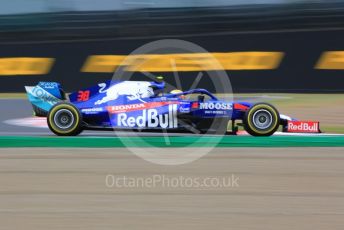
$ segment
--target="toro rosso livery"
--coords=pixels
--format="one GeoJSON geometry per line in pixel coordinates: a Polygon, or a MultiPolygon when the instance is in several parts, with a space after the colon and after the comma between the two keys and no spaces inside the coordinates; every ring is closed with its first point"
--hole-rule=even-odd
{"type": "Polygon", "coordinates": [[[247,132],[254,136],[268,136],[274,134],[281,124],[283,132],[319,132],[319,123],[299,121],[279,113],[272,105],[265,103],[230,102],[220,100],[205,89],[195,89],[187,91],[174,90],[168,93],[164,92],[165,84],[160,77],[155,81],[111,81],[100,83],[96,86],[74,92],[67,96],[63,91],[59,83],[51,82],[40,82],[35,86],[26,86],[26,92],[34,110],[34,115],[47,117],[48,126],[53,133],[63,136],[77,135],[84,130],[125,130],[186,132],[201,133],[231,133],[235,134],[241,124],[247,132]]]}

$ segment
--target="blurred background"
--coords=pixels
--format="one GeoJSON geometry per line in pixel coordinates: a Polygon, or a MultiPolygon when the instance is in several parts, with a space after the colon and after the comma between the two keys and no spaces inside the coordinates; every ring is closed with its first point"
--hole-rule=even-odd
{"type": "MultiPolygon", "coordinates": [[[[13,0],[2,2],[0,10],[0,92],[23,92],[23,85],[34,85],[39,81],[56,81],[61,83],[67,92],[91,85],[111,78],[117,64],[112,61],[118,57],[123,57],[148,42],[168,38],[181,39],[196,43],[212,53],[223,53],[225,57],[221,61],[229,75],[234,92],[247,93],[265,92],[333,93],[344,92],[344,1],[318,0],[142,0],[58,0],[13,0]]],[[[198,70],[190,70],[180,75],[186,88],[193,81],[192,77],[196,77],[198,70]]],[[[165,70],[158,73],[165,76],[167,81],[172,81],[172,70],[165,70]]],[[[200,85],[205,87],[209,84],[205,81],[200,85]]]]}

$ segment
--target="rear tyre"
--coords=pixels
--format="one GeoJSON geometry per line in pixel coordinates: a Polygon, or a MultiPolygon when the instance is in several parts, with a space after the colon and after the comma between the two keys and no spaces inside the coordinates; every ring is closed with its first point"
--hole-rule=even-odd
{"type": "Polygon", "coordinates": [[[47,122],[50,130],[57,135],[62,136],[75,136],[81,133],[83,129],[82,128],[82,118],[81,114],[77,108],[73,105],[69,103],[59,103],[55,105],[54,105],[49,112],[47,118],[47,122]]]}
{"type": "Polygon", "coordinates": [[[245,115],[243,121],[244,127],[247,132],[253,136],[270,136],[275,133],[279,126],[280,122],[280,118],[279,113],[276,108],[269,104],[265,103],[258,103],[254,105],[245,113],[245,115]]]}

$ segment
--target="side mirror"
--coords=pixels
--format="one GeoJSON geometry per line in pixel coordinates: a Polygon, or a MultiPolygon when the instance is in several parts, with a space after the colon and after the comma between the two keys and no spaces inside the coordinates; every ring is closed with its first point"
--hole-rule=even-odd
{"type": "Polygon", "coordinates": [[[203,102],[205,98],[205,96],[203,95],[199,95],[198,98],[198,102],[203,102]]]}

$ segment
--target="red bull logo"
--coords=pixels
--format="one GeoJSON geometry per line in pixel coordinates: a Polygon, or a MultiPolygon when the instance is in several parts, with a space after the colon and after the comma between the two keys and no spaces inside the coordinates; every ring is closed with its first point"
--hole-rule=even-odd
{"type": "Polygon", "coordinates": [[[288,121],[288,132],[292,132],[307,133],[319,133],[320,131],[319,126],[319,122],[307,121],[288,121]]]}
{"type": "Polygon", "coordinates": [[[177,115],[177,106],[176,104],[172,104],[168,106],[168,113],[162,114],[158,114],[158,110],[156,109],[148,109],[142,110],[142,115],[136,116],[130,116],[129,117],[127,113],[119,113],[117,116],[117,126],[122,127],[137,127],[142,128],[146,127],[151,128],[155,128],[159,127],[164,129],[167,128],[177,128],[178,126],[177,115]]]}

